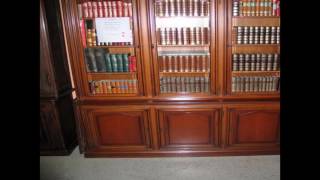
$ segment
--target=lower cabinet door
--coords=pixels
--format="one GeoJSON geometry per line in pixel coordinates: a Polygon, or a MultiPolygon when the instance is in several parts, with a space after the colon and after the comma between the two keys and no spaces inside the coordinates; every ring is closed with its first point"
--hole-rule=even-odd
{"type": "Polygon", "coordinates": [[[123,151],[137,151],[146,150],[151,147],[149,131],[149,120],[150,112],[148,109],[136,107],[126,107],[122,106],[120,107],[114,106],[110,107],[102,106],[103,107],[97,106],[83,106],[81,111],[85,118],[83,118],[83,124],[85,132],[86,144],[85,148],[87,152],[96,151],[94,152],[123,151]]]}
{"type": "Polygon", "coordinates": [[[267,104],[259,105],[237,105],[228,108],[228,122],[227,120],[228,128],[228,143],[227,143],[229,147],[242,148],[248,149],[253,148],[279,147],[280,139],[280,113],[279,104],[267,104]]]}
{"type": "Polygon", "coordinates": [[[220,143],[220,113],[221,111],[217,108],[193,107],[194,106],[188,107],[184,106],[180,107],[175,106],[173,107],[158,108],[158,120],[160,135],[160,149],[170,150],[179,150],[177,149],[189,150],[210,149],[218,147],[220,143]]]}

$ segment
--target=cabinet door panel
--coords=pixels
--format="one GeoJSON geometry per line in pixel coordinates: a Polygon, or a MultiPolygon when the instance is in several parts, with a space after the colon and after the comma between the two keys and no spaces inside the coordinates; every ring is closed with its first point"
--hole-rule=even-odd
{"type": "Polygon", "coordinates": [[[163,148],[180,148],[187,149],[208,148],[212,148],[219,145],[219,122],[220,124],[219,115],[219,110],[215,109],[203,109],[179,108],[173,109],[163,109],[159,110],[159,118],[161,146],[163,148]]]}
{"type": "Polygon", "coordinates": [[[253,108],[238,108],[240,109],[235,108],[229,110],[229,121],[230,125],[229,134],[229,145],[234,146],[273,146],[279,144],[280,120],[280,114],[279,110],[271,107],[265,106],[264,109],[252,107],[253,108]]]}
{"type": "Polygon", "coordinates": [[[83,114],[88,118],[84,118],[84,122],[86,134],[88,145],[89,151],[92,150],[118,151],[139,150],[144,150],[150,148],[149,121],[149,110],[142,108],[138,108],[124,107],[120,108],[114,107],[87,107],[83,108],[83,114]]]}

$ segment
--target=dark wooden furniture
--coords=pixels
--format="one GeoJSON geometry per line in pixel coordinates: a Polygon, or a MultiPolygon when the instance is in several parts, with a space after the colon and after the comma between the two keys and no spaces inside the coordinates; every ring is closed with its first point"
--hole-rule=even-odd
{"type": "Polygon", "coordinates": [[[72,89],[67,61],[67,56],[64,41],[62,25],[61,21],[59,4],[55,1],[40,0],[40,5],[40,155],[69,155],[77,145],[75,125],[75,118],[73,112],[73,106],[72,89]]]}
{"type": "MultiPolygon", "coordinates": [[[[199,156],[278,154],[280,149],[280,115],[279,92],[251,93],[231,93],[231,79],[234,74],[240,74],[244,72],[232,72],[232,52],[239,52],[247,53],[254,52],[279,52],[279,45],[243,46],[232,45],[232,25],[243,24],[248,26],[267,25],[277,25],[279,17],[265,17],[243,18],[232,17],[232,1],[208,0],[210,14],[208,15],[210,32],[209,44],[204,46],[174,46],[158,45],[157,24],[158,19],[171,21],[170,17],[156,17],[154,0],[132,0],[133,15],[134,43],[130,51],[134,51],[137,58],[137,69],[138,93],[133,95],[113,94],[92,94],[89,85],[89,81],[105,79],[127,77],[127,75],[104,73],[87,73],[84,52],[81,41],[80,20],[77,5],[86,1],[66,0],[61,0],[62,15],[66,34],[66,40],[78,97],[76,104],[76,108],[79,126],[79,137],[80,148],[86,157],[97,157],[106,156],[110,157],[141,156],[199,156]],[[174,49],[178,51],[194,49],[204,48],[210,55],[209,71],[202,73],[165,73],[159,71],[159,51],[174,49]],[[161,93],[160,80],[162,76],[194,76],[199,74],[210,78],[209,93],[161,93]]],[[[265,72],[245,72],[249,75],[259,74],[269,74],[265,72]]],[[[107,46],[103,48],[113,50],[107,46]]],[[[275,75],[280,72],[271,72],[275,75]]]]}

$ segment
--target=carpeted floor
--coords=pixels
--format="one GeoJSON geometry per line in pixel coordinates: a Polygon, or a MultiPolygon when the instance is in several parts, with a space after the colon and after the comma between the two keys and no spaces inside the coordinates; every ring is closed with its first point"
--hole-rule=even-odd
{"type": "Polygon", "coordinates": [[[170,158],[85,158],[80,154],[78,149],[77,149],[69,156],[40,156],[40,179],[43,180],[280,180],[280,155],[264,156],[237,156],[215,157],[192,157],[170,158]]]}

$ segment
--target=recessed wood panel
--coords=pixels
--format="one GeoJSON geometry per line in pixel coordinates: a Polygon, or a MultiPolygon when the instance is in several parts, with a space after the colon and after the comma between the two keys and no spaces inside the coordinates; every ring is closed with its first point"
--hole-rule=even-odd
{"type": "Polygon", "coordinates": [[[151,147],[149,124],[149,111],[143,107],[135,107],[127,106],[123,107],[111,106],[85,106],[87,107],[82,107],[83,115],[87,117],[83,119],[87,130],[85,134],[87,141],[87,145],[88,151],[122,151],[143,150],[147,149],[151,147]]]}
{"type": "Polygon", "coordinates": [[[212,147],[218,144],[218,133],[219,115],[217,110],[200,109],[175,109],[170,110],[159,110],[159,121],[161,136],[161,146],[165,148],[197,148],[212,147]]]}
{"type": "Polygon", "coordinates": [[[141,115],[133,113],[129,114],[129,113],[110,113],[96,116],[97,124],[97,128],[100,136],[100,140],[102,145],[140,145],[144,144],[143,131],[143,119],[141,119],[141,115]]]}
{"type": "Polygon", "coordinates": [[[274,145],[279,143],[280,119],[280,114],[279,110],[269,109],[267,105],[264,109],[257,109],[253,107],[252,109],[235,109],[231,110],[230,115],[229,144],[242,146],[251,145],[257,146],[262,145],[262,146],[269,145],[274,145]]]}

